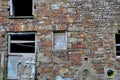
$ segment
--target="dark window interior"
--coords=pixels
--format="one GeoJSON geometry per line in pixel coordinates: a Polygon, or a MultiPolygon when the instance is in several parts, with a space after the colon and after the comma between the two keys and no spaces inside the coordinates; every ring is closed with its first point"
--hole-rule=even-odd
{"type": "MultiPolygon", "coordinates": [[[[120,34],[116,34],[115,36],[116,44],[120,44],[120,34]]],[[[120,56],[120,45],[116,45],[116,55],[119,56],[120,56]]]]}
{"type": "Polygon", "coordinates": [[[35,34],[12,34],[11,36],[11,40],[25,40],[34,41],[35,39],[35,34]]]}
{"type": "Polygon", "coordinates": [[[13,2],[13,8],[14,16],[32,16],[32,0],[12,0],[13,2]]]}
{"type": "Polygon", "coordinates": [[[10,50],[11,53],[34,53],[35,51],[35,43],[11,43],[10,46],[11,49],[10,50]]]}
{"type": "Polygon", "coordinates": [[[116,34],[116,44],[120,44],[120,34],[116,34]]]}
{"type": "Polygon", "coordinates": [[[116,49],[116,51],[120,51],[120,46],[117,46],[116,49]]]}
{"type": "Polygon", "coordinates": [[[13,41],[26,41],[26,42],[14,43],[10,43],[10,52],[13,53],[35,53],[35,34],[10,34],[10,40],[13,41]],[[31,42],[27,42],[28,41],[33,41],[31,42]]]}
{"type": "Polygon", "coordinates": [[[119,56],[120,56],[120,52],[117,52],[116,55],[119,56]]]}
{"type": "Polygon", "coordinates": [[[118,30],[118,33],[120,33],[120,30],[118,30]]]}

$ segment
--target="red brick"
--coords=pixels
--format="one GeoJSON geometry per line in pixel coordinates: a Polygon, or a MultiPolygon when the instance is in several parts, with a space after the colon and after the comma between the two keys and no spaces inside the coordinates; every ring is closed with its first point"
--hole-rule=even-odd
{"type": "Polygon", "coordinates": [[[120,70],[120,68],[116,68],[116,70],[120,70]]]}
{"type": "Polygon", "coordinates": [[[49,47],[53,46],[52,45],[52,41],[44,41],[42,44],[42,46],[49,47]]]}
{"type": "Polygon", "coordinates": [[[29,30],[29,26],[27,24],[24,28],[24,30],[29,30]]]}
{"type": "Polygon", "coordinates": [[[64,26],[60,25],[58,26],[58,30],[64,30],[64,26]]]}
{"type": "Polygon", "coordinates": [[[100,74],[104,74],[104,69],[101,69],[97,70],[97,73],[100,74]]]}
{"type": "Polygon", "coordinates": [[[81,38],[85,38],[85,37],[84,33],[81,33],[79,34],[81,38]]]}
{"type": "Polygon", "coordinates": [[[22,27],[20,25],[16,25],[15,30],[16,31],[22,31],[22,27]]]}
{"type": "Polygon", "coordinates": [[[37,31],[40,32],[41,32],[42,35],[50,34],[51,32],[49,30],[45,29],[39,29],[38,27],[37,31]]]}
{"type": "Polygon", "coordinates": [[[44,54],[44,56],[48,57],[52,57],[52,52],[50,51],[45,51],[44,54]]]}
{"type": "Polygon", "coordinates": [[[70,37],[76,38],[79,37],[84,39],[85,37],[84,33],[72,33],[70,37]]]}
{"type": "Polygon", "coordinates": [[[78,51],[74,51],[73,54],[81,55],[84,54],[84,51],[82,50],[78,51]]]}
{"type": "Polygon", "coordinates": [[[71,54],[69,57],[69,60],[75,62],[79,63],[82,59],[81,60],[80,55],[71,54]]]}
{"type": "Polygon", "coordinates": [[[79,48],[84,48],[85,47],[85,43],[84,42],[80,42],[82,43],[72,44],[72,48],[74,49],[79,48]]]}
{"type": "Polygon", "coordinates": [[[0,19],[0,23],[4,22],[4,20],[1,16],[0,19]]]}
{"type": "Polygon", "coordinates": [[[113,64],[110,62],[108,62],[107,65],[109,67],[113,67],[113,64]]]}

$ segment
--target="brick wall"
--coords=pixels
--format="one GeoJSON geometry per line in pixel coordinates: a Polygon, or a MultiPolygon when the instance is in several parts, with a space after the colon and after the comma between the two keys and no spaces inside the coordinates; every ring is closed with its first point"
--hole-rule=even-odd
{"type": "MultiPolygon", "coordinates": [[[[54,80],[56,76],[60,76],[63,78],[70,78],[74,80],[78,80],[79,79],[79,75],[78,74],[80,69],[83,64],[82,65],[82,61],[86,60],[83,58],[88,58],[88,62],[89,61],[91,66],[95,71],[97,75],[97,76],[96,80],[106,80],[107,78],[105,69],[106,67],[111,69],[111,68],[118,72],[120,71],[119,67],[120,59],[116,59],[115,38],[115,34],[118,32],[120,24],[119,19],[120,19],[119,10],[120,1],[118,0],[34,0],[34,19],[9,19],[9,4],[7,0],[0,0],[0,52],[5,51],[5,56],[7,56],[7,36],[7,31],[11,31],[15,32],[20,31],[37,31],[37,63],[36,67],[37,71],[36,73],[41,73],[39,74],[41,75],[37,76],[39,80],[54,80]],[[52,51],[52,32],[55,31],[65,31],[63,30],[67,31],[67,50],[63,51],[52,51]],[[51,79],[46,79],[46,78],[50,78],[51,79]]],[[[119,80],[120,78],[118,75],[120,75],[119,72],[114,79],[119,80]]],[[[6,58],[5,60],[7,60],[7,57],[6,58]]]]}

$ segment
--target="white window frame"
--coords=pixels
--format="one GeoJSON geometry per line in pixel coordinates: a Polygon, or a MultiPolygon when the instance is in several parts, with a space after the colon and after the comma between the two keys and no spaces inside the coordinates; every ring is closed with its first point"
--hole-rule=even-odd
{"type": "MultiPolygon", "coordinates": [[[[10,8],[10,16],[14,16],[13,5],[12,1],[14,0],[10,0],[9,2],[10,8]]],[[[32,0],[32,15],[34,15],[34,0],[32,0]]]]}
{"type": "Polygon", "coordinates": [[[52,34],[52,51],[56,51],[67,50],[67,31],[53,31],[52,34]],[[57,33],[65,33],[65,46],[66,44],[65,49],[61,49],[61,48],[58,49],[53,46],[55,46],[54,43],[54,34],[57,33]]]}
{"type": "MultiPolygon", "coordinates": [[[[8,57],[10,60],[10,57],[21,57],[21,58],[26,56],[27,57],[33,56],[31,57],[34,58],[35,58],[35,61],[29,61],[31,62],[25,61],[25,63],[29,64],[33,64],[34,65],[36,60],[36,51],[37,48],[36,35],[37,37],[36,32],[10,32],[6,35],[8,35],[8,57]],[[10,50],[11,46],[10,48],[10,43],[29,43],[30,42],[35,42],[35,44],[34,48],[35,46],[34,50],[35,48],[34,53],[11,53],[10,50]],[[22,41],[20,40],[21,41],[16,40],[18,41],[12,40],[11,42],[10,35],[12,34],[35,34],[35,40],[33,41],[22,41]]],[[[8,70],[7,72],[7,79],[11,79],[9,76],[8,70]]],[[[32,69],[32,72],[35,71],[35,66],[33,71],[32,69]]],[[[35,74],[34,77],[32,78],[35,78],[35,74]]],[[[10,67],[6,68],[9,69],[9,68],[10,67]]],[[[8,62],[9,62],[9,61],[8,60],[8,62]]],[[[16,80],[16,77],[15,78],[16,80]]]]}
{"type": "Polygon", "coordinates": [[[12,32],[8,33],[8,55],[19,55],[30,54],[28,53],[11,53],[10,50],[11,46],[10,48],[10,43],[28,43],[35,42],[35,52],[33,53],[29,53],[32,54],[36,54],[36,45],[37,47],[36,43],[36,32],[23,32],[13,33],[15,32],[11,33],[12,32]],[[14,40],[11,40],[10,38],[10,34],[35,34],[35,40],[33,41],[32,41],[27,40],[29,41],[22,40],[24,41],[19,40],[21,41],[16,40],[18,41],[14,40]]]}
{"type": "Polygon", "coordinates": [[[10,0],[9,5],[10,3],[10,15],[13,16],[13,7],[12,0],[10,0]]]}

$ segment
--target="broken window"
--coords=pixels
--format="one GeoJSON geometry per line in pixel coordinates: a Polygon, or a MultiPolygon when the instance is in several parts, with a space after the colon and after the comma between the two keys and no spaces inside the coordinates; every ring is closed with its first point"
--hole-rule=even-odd
{"type": "Polygon", "coordinates": [[[36,32],[8,32],[8,59],[7,63],[8,61],[7,65],[8,63],[7,70],[7,79],[11,80],[15,79],[13,80],[17,80],[19,78],[21,80],[25,80],[24,77],[25,75],[27,79],[29,77],[33,80],[35,76],[34,73],[35,75],[35,68],[36,52],[36,32]],[[29,69],[29,73],[27,74],[22,74],[28,72],[28,68],[29,69]]]}
{"type": "Polygon", "coordinates": [[[29,18],[33,16],[33,0],[10,0],[10,15],[11,17],[15,17],[18,18],[16,17],[21,18],[29,18]]]}
{"type": "Polygon", "coordinates": [[[116,34],[115,36],[116,40],[116,55],[120,57],[120,34],[116,34]]]}
{"type": "Polygon", "coordinates": [[[8,42],[9,40],[8,49],[9,47],[8,52],[11,53],[35,53],[35,33],[8,33],[8,42]]]}
{"type": "Polygon", "coordinates": [[[67,35],[66,31],[59,31],[55,32],[54,30],[53,35],[53,50],[66,50],[67,46],[67,35]]]}

